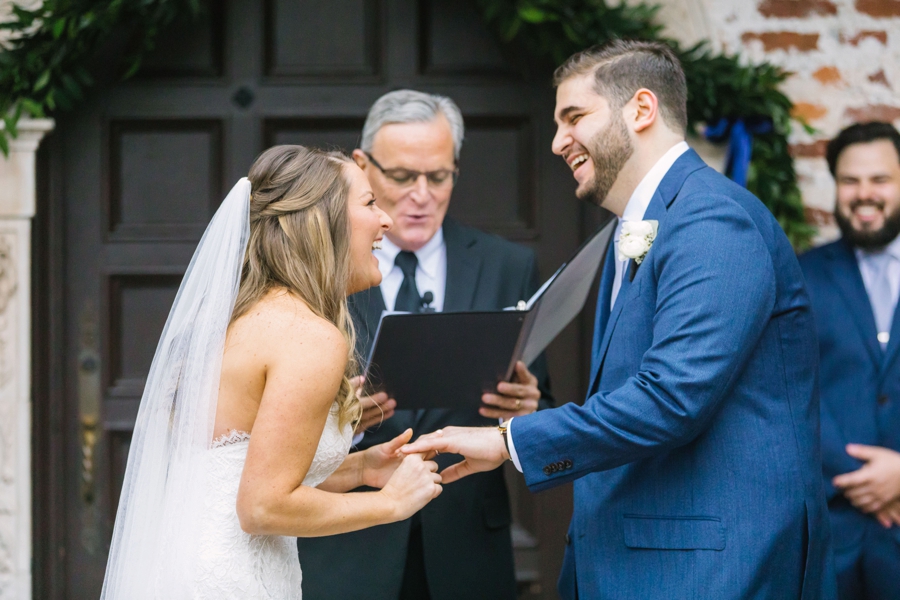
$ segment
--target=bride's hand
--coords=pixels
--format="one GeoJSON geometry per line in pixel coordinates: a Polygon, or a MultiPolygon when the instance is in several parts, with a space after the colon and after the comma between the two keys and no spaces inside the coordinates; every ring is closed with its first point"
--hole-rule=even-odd
{"type": "Polygon", "coordinates": [[[408,429],[392,440],[372,447],[363,451],[362,474],[361,478],[363,485],[380,489],[385,486],[394,472],[403,460],[403,456],[398,453],[399,448],[410,441],[413,433],[412,429],[408,429]]]}
{"type": "Polygon", "coordinates": [[[390,504],[396,520],[401,520],[411,517],[442,492],[441,477],[437,472],[438,464],[432,461],[427,461],[419,454],[412,454],[404,457],[398,467],[380,493],[390,504]]]}

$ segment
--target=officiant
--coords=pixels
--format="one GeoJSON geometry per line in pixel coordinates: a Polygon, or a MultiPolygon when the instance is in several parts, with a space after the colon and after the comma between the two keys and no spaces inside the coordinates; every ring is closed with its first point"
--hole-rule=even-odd
{"type": "MultiPolygon", "coordinates": [[[[390,215],[395,225],[374,252],[383,276],[382,285],[349,298],[361,357],[368,354],[383,309],[414,312],[498,310],[529,298],[539,286],[535,254],[529,249],[460,224],[445,216],[459,172],[458,163],[465,128],[460,110],[450,98],[402,89],[382,96],[372,106],[365,121],[360,147],[352,153],[355,161],[367,174],[379,207],[390,215]]],[[[512,599],[516,598],[509,498],[501,468],[444,488],[443,494],[410,520],[333,537],[298,540],[305,599],[366,598],[371,600],[512,599]]],[[[481,410],[463,409],[403,410],[403,399],[389,399],[384,393],[362,398],[363,418],[357,429],[357,448],[362,449],[389,439],[412,427],[415,437],[449,425],[487,425],[515,416],[529,414],[551,402],[544,358],[540,357],[530,369],[517,364],[515,383],[500,383],[496,394],[484,394],[481,410]]],[[[442,469],[460,459],[440,456],[442,469]]]]}

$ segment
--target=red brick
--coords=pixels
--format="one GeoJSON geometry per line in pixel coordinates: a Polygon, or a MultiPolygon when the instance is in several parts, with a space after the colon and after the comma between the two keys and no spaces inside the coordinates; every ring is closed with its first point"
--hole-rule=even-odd
{"type": "Polygon", "coordinates": [[[800,102],[795,103],[791,111],[791,116],[795,118],[802,119],[808,122],[822,118],[828,114],[828,109],[824,106],[817,104],[800,102]]]}
{"type": "Polygon", "coordinates": [[[780,32],[771,32],[755,33],[749,32],[742,35],[742,41],[745,43],[755,40],[761,41],[765,50],[770,51],[778,49],[786,50],[790,48],[795,48],[800,51],[808,51],[817,50],[818,44],[819,34],[803,34],[795,32],[782,31],[780,32]]]}
{"type": "Polygon", "coordinates": [[[900,0],[856,0],[855,6],[858,11],[877,18],[900,16],[900,0]]]}
{"type": "Polygon", "coordinates": [[[841,72],[835,66],[824,66],[813,73],[813,77],[818,81],[824,85],[834,84],[838,84],[842,82],[841,72]]]}
{"type": "Polygon", "coordinates": [[[789,151],[792,157],[797,158],[821,158],[825,156],[828,140],[819,140],[808,144],[791,144],[789,147],[789,151]]]}
{"type": "Polygon", "coordinates": [[[779,18],[792,17],[807,17],[814,14],[821,15],[834,15],[838,12],[835,4],[828,0],[764,0],[758,9],[761,14],[768,18],[775,17],[779,18]]]}
{"type": "Polygon", "coordinates": [[[858,32],[854,37],[848,38],[842,33],[840,37],[840,41],[854,46],[859,46],[860,42],[866,39],[875,39],[883,45],[887,44],[887,31],[877,31],[867,30],[858,32]]]}
{"type": "Polygon", "coordinates": [[[867,106],[846,109],[845,116],[855,122],[867,122],[876,121],[891,122],[900,119],[900,107],[887,105],[865,105],[867,106]]]}
{"type": "Polygon", "coordinates": [[[804,212],[807,223],[815,225],[819,227],[828,226],[833,226],[835,223],[833,213],[831,212],[816,208],[804,207],[804,212]]]}
{"type": "Polygon", "coordinates": [[[878,71],[878,72],[868,76],[868,81],[881,84],[888,88],[892,88],[883,70],[878,71]]]}

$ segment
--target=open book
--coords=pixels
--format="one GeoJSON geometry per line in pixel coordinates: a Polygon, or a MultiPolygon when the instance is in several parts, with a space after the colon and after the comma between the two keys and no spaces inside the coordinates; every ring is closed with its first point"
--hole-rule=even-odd
{"type": "Polygon", "coordinates": [[[384,391],[397,400],[399,409],[478,407],[482,393],[494,390],[498,381],[511,379],[517,360],[530,365],[552,341],[582,311],[617,224],[614,218],[589,238],[568,262],[563,264],[528,301],[520,301],[516,307],[500,311],[420,313],[415,314],[385,312],[382,316],[366,366],[367,387],[372,390],[384,391]]]}

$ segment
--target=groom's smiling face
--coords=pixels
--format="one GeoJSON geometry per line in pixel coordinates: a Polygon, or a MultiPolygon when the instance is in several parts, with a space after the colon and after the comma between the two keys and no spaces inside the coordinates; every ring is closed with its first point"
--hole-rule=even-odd
{"type": "Polygon", "coordinates": [[[554,153],[563,157],[571,169],[578,184],[576,195],[581,199],[602,205],[623,167],[634,151],[634,147],[620,109],[613,108],[607,98],[597,93],[592,73],[570,78],[562,82],[557,89],[557,98],[554,119],[558,128],[551,147],[554,153]]]}

